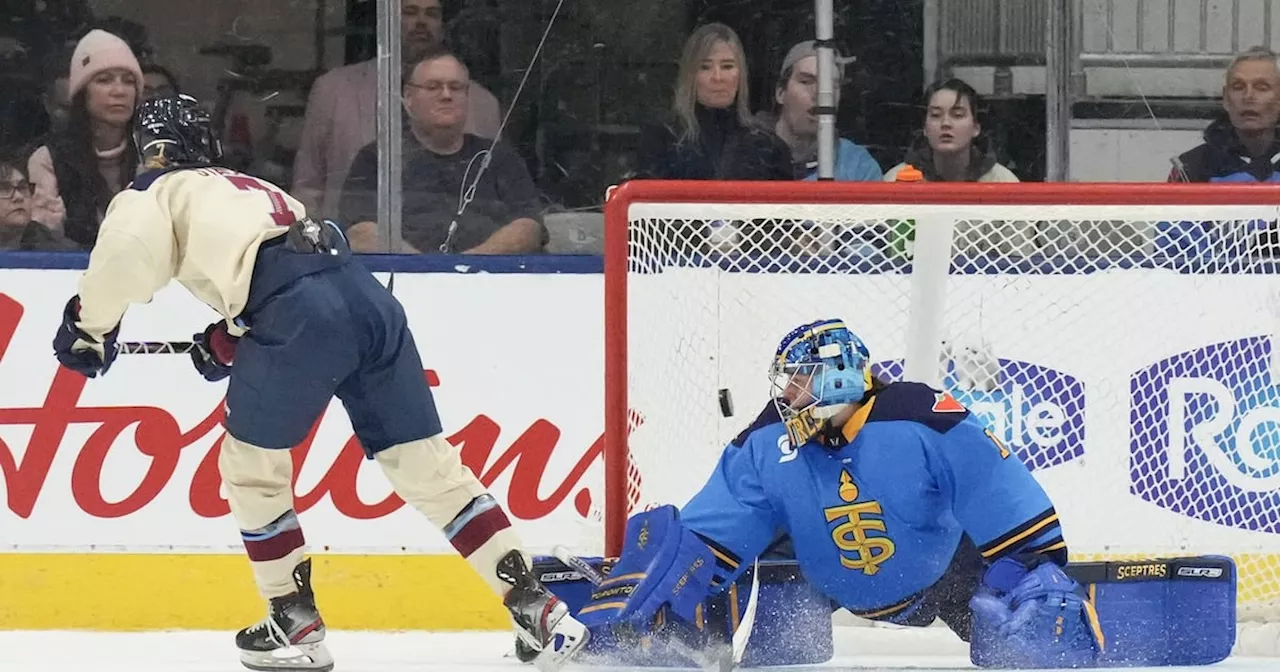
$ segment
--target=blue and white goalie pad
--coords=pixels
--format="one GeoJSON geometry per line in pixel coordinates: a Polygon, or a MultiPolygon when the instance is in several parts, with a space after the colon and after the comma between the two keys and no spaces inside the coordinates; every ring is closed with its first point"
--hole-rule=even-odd
{"type": "Polygon", "coordinates": [[[991,564],[970,604],[974,615],[970,659],[980,667],[1045,668],[1110,668],[1209,665],[1229,657],[1236,638],[1236,572],[1233,559],[1223,556],[1196,556],[1133,561],[1069,564],[1064,573],[1055,564],[1006,558],[991,564]]]}
{"type": "Polygon", "coordinates": [[[665,610],[684,620],[693,621],[703,602],[712,592],[715,557],[704,542],[680,523],[677,507],[667,505],[633,516],[628,522],[623,551],[607,579],[593,590],[590,602],[579,611],[580,618],[588,627],[626,622],[643,629],[649,626],[665,610]]]}

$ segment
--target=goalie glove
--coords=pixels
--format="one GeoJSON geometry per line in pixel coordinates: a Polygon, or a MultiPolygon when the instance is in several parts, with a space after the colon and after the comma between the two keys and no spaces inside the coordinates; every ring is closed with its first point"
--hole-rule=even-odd
{"type": "Polygon", "coordinates": [[[193,335],[193,341],[197,347],[193,348],[190,352],[194,367],[207,381],[216,382],[226,378],[230,375],[239,338],[229,334],[225,320],[210,324],[202,333],[193,335]]]}
{"type": "Polygon", "coordinates": [[[1081,586],[1058,566],[1043,556],[1033,555],[1020,560],[1012,557],[1001,558],[988,568],[978,589],[969,602],[973,615],[971,642],[971,662],[980,667],[1049,668],[1093,667],[1105,644],[1096,614],[1085,598],[1081,586]]]}

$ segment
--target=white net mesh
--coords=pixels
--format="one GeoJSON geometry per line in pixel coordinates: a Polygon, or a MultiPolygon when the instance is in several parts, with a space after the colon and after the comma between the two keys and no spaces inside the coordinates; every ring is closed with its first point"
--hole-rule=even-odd
{"type": "Polygon", "coordinates": [[[748,425],[768,400],[767,364],[780,338],[800,323],[840,316],[865,340],[882,378],[901,379],[911,348],[931,344],[942,364],[924,369],[983,418],[1035,473],[1059,511],[1074,560],[1226,553],[1238,561],[1241,620],[1280,620],[1280,347],[1280,289],[1275,206],[1105,205],[1000,205],[833,204],[829,193],[821,204],[796,203],[668,202],[611,203],[627,220],[627,374],[625,381],[630,411],[638,421],[630,437],[629,500],[633,506],[685,502],[707,478],[723,446],[748,425]],[[918,226],[921,244],[942,234],[951,256],[929,279],[924,251],[913,261],[918,226]],[[735,415],[721,417],[720,390],[730,391],[735,415]]]}

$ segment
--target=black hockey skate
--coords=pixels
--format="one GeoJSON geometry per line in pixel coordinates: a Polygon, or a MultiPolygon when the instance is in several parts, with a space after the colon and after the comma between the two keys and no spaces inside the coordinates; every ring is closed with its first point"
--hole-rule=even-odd
{"type": "Polygon", "coordinates": [[[569,614],[569,607],[535,578],[518,551],[511,551],[498,562],[497,571],[499,578],[512,586],[503,600],[513,619],[519,646],[521,661],[531,661],[540,672],[554,672],[565,666],[578,650],[586,644],[589,634],[585,627],[569,614]]]}
{"type": "Polygon", "coordinates": [[[236,642],[242,664],[249,669],[261,672],[276,672],[298,670],[327,672],[333,669],[334,661],[323,642],[326,630],[315,603],[314,594],[310,586],[311,560],[307,558],[294,569],[293,578],[298,590],[295,594],[271,599],[266,620],[237,632],[236,642]]]}

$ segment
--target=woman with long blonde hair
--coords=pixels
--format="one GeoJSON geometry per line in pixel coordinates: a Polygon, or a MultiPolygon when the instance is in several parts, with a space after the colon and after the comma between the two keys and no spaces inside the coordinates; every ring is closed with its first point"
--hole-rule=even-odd
{"type": "Polygon", "coordinates": [[[794,179],[788,148],[776,135],[753,121],[749,108],[747,63],[741,41],[733,30],[724,24],[712,23],[699,27],[687,39],[680,59],[669,123],[646,128],[641,136],[638,177],[661,179],[716,179],[725,180],[794,179]]]}

